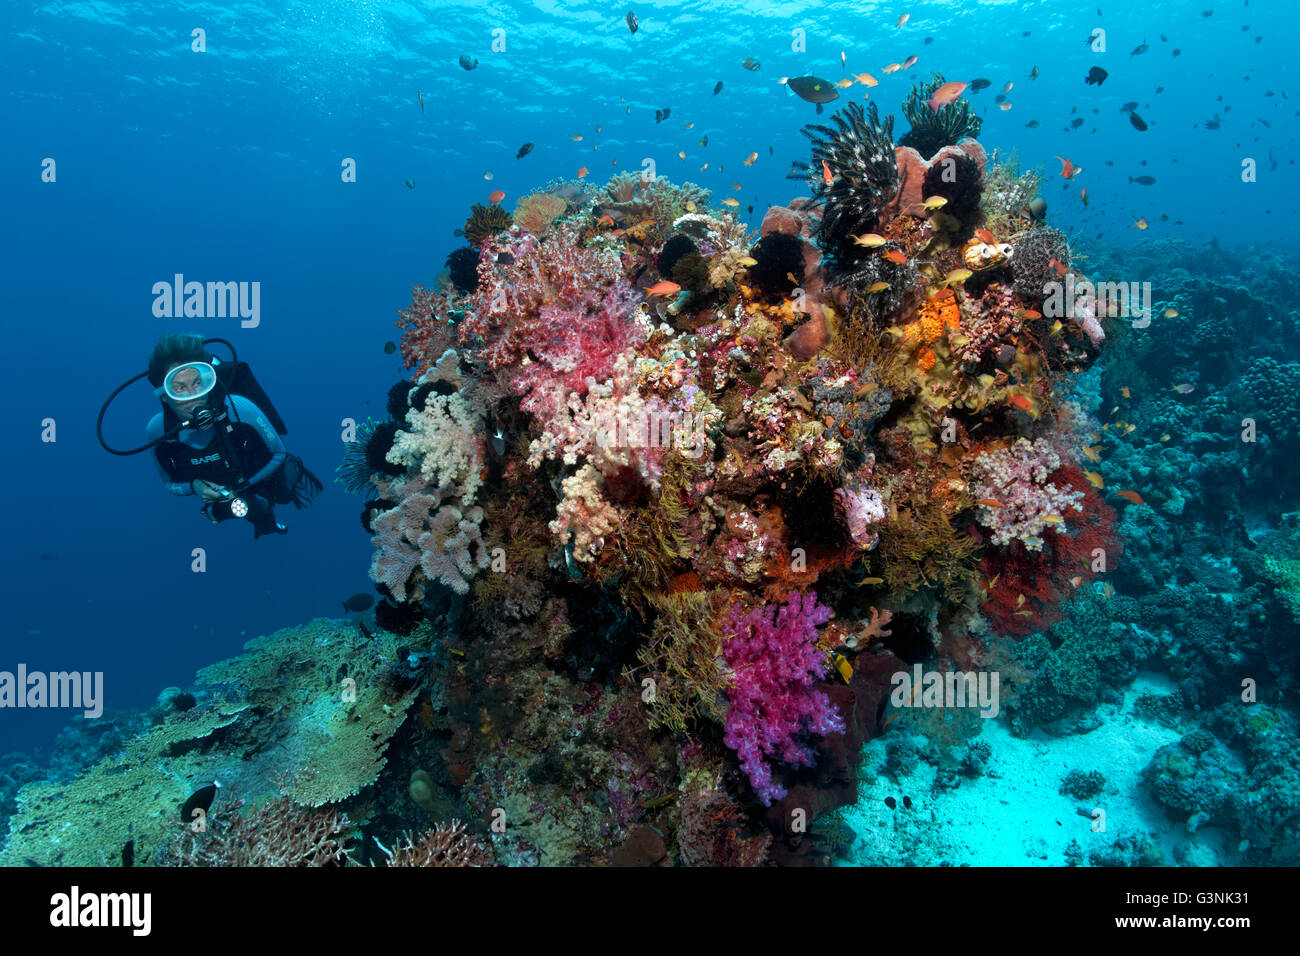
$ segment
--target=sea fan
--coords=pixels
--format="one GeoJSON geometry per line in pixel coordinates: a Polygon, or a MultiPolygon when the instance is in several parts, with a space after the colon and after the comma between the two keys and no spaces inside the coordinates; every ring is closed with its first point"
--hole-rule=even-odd
{"type": "Polygon", "coordinates": [[[829,251],[843,244],[849,234],[873,231],[879,209],[895,194],[898,186],[898,173],[893,140],[893,116],[888,116],[882,122],[874,102],[867,111],[860,104],[852,103],[832,116],[834,126],[808,125],[802,131],[813,143],[811,164],[797,161],[788,178],[807,181],[815,201],[825,206],[817,235],[822,248],[829,251]],[[831,182],[826,182],[825,169],[830,169],[831,182]]]}
{"type": "Polygon", "coordinates": [[[945,146],[958,144],[962,138],[977,138],[983,122],[973,111],[969,101],[959,98],[934,110],[927,102],[938,88],[944,85],[945,79],[941,74],[933,73],[931,82],[913,87],[902,110],[912,127],[899,141],[899,146],[911,146],[924,158],[929,158],[945,146]]]}

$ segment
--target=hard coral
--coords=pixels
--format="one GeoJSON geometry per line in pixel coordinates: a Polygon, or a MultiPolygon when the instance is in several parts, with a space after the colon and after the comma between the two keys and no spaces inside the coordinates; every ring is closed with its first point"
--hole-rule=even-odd
{"type": "Polygon", "coordinates": [[[183,866],[228,867],[268,867],[337,866],[346,863],[344,848],[352,826],[346,815],[336,810],[312,810],[280,796],[242,814],[238,806],[209,815],[206,830],[196,833],[185,827],[173,850],[173,864],[183,866]]]}

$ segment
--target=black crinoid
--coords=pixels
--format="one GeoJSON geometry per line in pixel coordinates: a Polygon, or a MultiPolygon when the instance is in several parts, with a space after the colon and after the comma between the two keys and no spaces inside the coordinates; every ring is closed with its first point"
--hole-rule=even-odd
{"type": "Polygon", "coordinates": [[[974,114],[970,102],[961,97],[934,110],[927,102],[946,81],[941,74],[933,73],[931,82],[913,87],[903,107],[903,111],[911,126],[908,132],[900,138],[899,145],[915,148],[923,159],[928,159],[945,146],[957,144],[963,138],[977,138],[983,121],[974,114]]]}
{"type": "Polygon", "coordinates": [[[357,426],[355,440],[347,444],[342,462],[336,468],[336,482],[343,485],[349,492],[360,494],[369,490],[373,485],[373,476],[378,473],[388,477],[399,475],[406,469],[387,461],[386,454],[392,446],[398,427],[393,421],[376,422],[368,419],[357,426]]]}
{"type": "Polygon", "coordinates": [[[825,125],[808,125],[802,131],[812,142],[811,163],[796,162],[788,178],[808,182],[814,200],[824,208],[816,240],[835,268],[836,260],[854,257],[854,247],[849,235],[873,232],[878,212],[894,195],[898,186],[898,172],[893,140],[893,116],[888,116],[882,122],[874,102],[867,111],[857,102],[832,115],[833,128],[825,125]],[[830,171],[830,183],[826,182],[826,170],[830,171]]]}

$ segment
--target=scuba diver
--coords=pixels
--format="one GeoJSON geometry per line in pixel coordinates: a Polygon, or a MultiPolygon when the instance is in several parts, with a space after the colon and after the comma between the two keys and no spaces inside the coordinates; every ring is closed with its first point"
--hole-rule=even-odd
{"type": "Polygon", "coordinates": [[[146,369],[117,388],[101,408],[97,428],[100,444],[113,455],[133,455],[150,449],[166,489],[178,496],[196,495],[203,501],[201,512],[213,522],[245,517],[253,527],[255,539],[267,534],[285,534],[288,528],[276,519],[274,505],[292,503],[299,509],[307,507],[323,486],[296,455],[288,453],[280,437],[288,431],[246,363],[239,362],[233,346],[223,339],[205,339],[195,334],[169,333],[154,345],[146,369]],[[125,388],[146,375],[163,407],[147,424],[147,444],[127,451],[110,447],[103,437],[102,422],[110,402],[125,388]],[[209,353],[207,346],[215,341],[229,348],[232,361],[224,363],[209,353]]]}

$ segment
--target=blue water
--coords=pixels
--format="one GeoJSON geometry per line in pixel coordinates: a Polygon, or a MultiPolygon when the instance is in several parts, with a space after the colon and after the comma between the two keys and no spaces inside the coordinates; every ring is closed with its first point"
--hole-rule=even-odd
{"type": "MultiPolygon", "coordinates": [[[[368,588],[369,545],[357,522],[357,501],[331,484],[310,511],[282,510],[291,533],[254,542],[246,527],[206,523],[192,498],[172,499],[161,490],[149,456],[111,458],[95,440],[95,415],[111,389],[142,369],[152,341],[173,329],[228,337],[253,367],[289,426],[288,445],[327,481],[342,454],[342,420],[378,416],[400,364],[382,348],[413,284],[433,282],[470,205],[500,188],[512,199],[586,165],[594,182],[652,159],[661,173],[739,198],[754,227],[765,209],[804,191],[784,175],[808,150],[799,129],[817,115],[777,81],[784,75],[842,76],[865,69],[881,82],[869,92],[884,112],[896,112],[911,83],[939,70],[949,79],[989,78],[991,87],[969,97],[985,118],[981,142],[1046,171],[1050,223],[1115,248],[1159,236],[1233,245],[1290,241],[1298,209],[1293,158],[1300,98],[1291,61],[1296,39],[1292,5],[1284,2],[1021,3],[635,3],[640,29],[631,35],[619,7],[583,2],[520,4],[343,2],[218,5],[86,2],[8,5],[0,48],[0,231],[0,316],[5,334],[0,413],[6,444],[0,669],[104,671],[108,708],[145,707],[163,686],[189,683],[196,668],[236,653],[248,637],[339,610],[339,600],[368,588]],[[261,282],[261,323],[155,318],[151,286],[179,272],[191,279],[261,282]],[[1119,107],[1132,100],[1150,128],[1139,133],[1119,107]],[[1094,52],[1086,42],[1095,27],[1105,28],[1107,52],[1094,52]],[[1110,72],[1102,87],[1082,83],[1094,64],[1110,72]],[[913,54],[917,65],[888,76],[881,68],[913,54]],[[193,548],[207,549],[207,572],[191,572],[193,548]],[[1063,182],[1058,154],[1085,171],[1063,182]],[[206,30],[206,52],[192,51],[192,29],[206,30]],[[1255,160],[1258,181],[1243,183],[1243,161],[1255,160]],[[44,159],[56,162],[56,182],[41,181],[44,159]],[[43,420],[54,420],[58,440],[42,442],[43,420]],[[342,180],[344,159],[355,159],[356,182],[342,180]],[[456,63],[462,53],[479,59],[471,72],[456,63]],[[1008,111],[993,101],[1009,81],[1008,111]]],[[[44,752],[69,714],[15,709],[0,714],[0,751],[44,752]]],[[[116,445],[138,444],[156,403],[141,383],[110,408],[106,434],[116,445]]]]}

